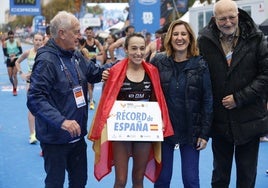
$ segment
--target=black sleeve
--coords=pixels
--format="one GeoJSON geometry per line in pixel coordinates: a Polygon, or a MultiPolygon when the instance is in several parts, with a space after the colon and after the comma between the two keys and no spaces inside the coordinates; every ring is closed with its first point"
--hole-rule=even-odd
{"type": "Polygon", "coordinates": [[[9,54],[7,52],[7,48],[3,48],[3,50],[4,56],[9,57],[9,54]]]}
{"type": "Polygon", "coordinates": [[[22,47],[20,46],[18,46],[19,52],[15,55],[17,56],[21,54],[22,54],[22,47]]]}

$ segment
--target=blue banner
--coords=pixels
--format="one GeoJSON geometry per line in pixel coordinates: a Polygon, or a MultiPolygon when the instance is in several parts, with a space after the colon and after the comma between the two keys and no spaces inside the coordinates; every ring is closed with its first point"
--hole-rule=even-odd
{"type": "Polygon", "coordinates": [[[181,13],[186,13],[188,10],[188,0],[177,0],[177,8],[180,14],[181,13]]]}
{"type": "Polygon", "coordinates": [[[39,32],[37,33],[43,33],[44,35],[46,28],[46,21],[44,16],[39,15],[34,17],[32,22],[33,32],[35,33],[39,32]]]}
{"type": "Polygon", "coordinates": [[[160,25],[161,27],[165,25],[170,23],[172,21],[178,18],[179,15],[182,15],[188,11],[188,0],[162,0],[161,3],[161,8],[160,25]]]}
{"type": "Polygon", "coordinates": [[[10,0],[10,14],[13,15],[41,15],[41,0],[10,0]]]}
{"type": "Polygon", "coordinates": [[[153,33],[160,28],[160,1],[158,0],[130,0],[129,3],[130,10],[130,14],[129,18],[130,20],[130,24],[134,26],[136,31],[144,33],[147,32],[153,33]]]}

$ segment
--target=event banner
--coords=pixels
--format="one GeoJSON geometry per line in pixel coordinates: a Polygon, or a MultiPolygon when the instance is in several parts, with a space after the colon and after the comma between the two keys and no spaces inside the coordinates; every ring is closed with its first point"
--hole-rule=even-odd
{"type": "Polygon", "coordinates": [[[10,14],[13,15],[41,15],[41,0],[10,0],[10,14]]]}
{"type": "Polygon", "coordinates": [[[108,140],[119,141],[163,141],[163,133],[162,129],[163,125],[162,120],[160,108],[158,102],[130,101],[115,101],[115,102],[109,115],[107,122],[108,140]]]}
{"type": "Polygon", "coordinates": [[[135,26],[135,30],[144,33],[148,32],[153,33],[157,30],[159,29],[160,24],[159,19],[160,21],[160,1],[158,0],[129,0],[130,14],[129,18],[130,20],[130,24],[134,26],[135,26]]]}

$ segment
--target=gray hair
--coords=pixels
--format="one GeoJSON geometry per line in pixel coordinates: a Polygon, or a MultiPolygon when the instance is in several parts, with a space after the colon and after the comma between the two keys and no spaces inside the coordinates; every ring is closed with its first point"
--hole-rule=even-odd
{"type": "Polygon", "coordinates": [[[61,29],[70,29],[72,25],[72,21],[77,18],[73,15],[73,14],[66,11],[59,11],[56,16],[51,20],[50,25],[51,37],[53,38],[57,38],[58,36],[58,31],[61,29]]]}
{"type": "Polygon", "coordinates": [[[220,5],[221,7],[226,6],[224,7],[229,6],[229,7],[231,6],[237,10],[237,14],[238,12],[238,7],[236,2],[232,0],[220,0],[216,2],[213,7],[213,16],[216,16],[216,12],[220,5]]]}

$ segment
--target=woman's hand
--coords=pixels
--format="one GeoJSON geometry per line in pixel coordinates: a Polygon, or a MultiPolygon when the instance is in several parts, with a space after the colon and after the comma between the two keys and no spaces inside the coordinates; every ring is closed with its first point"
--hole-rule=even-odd
{"type": "Polygon", "coordinates": [[[199,138],[198,139],[196,145],[196,149],[199,150],[205,149],[207,144],[207,141],[205,139],[199,138]]]}

